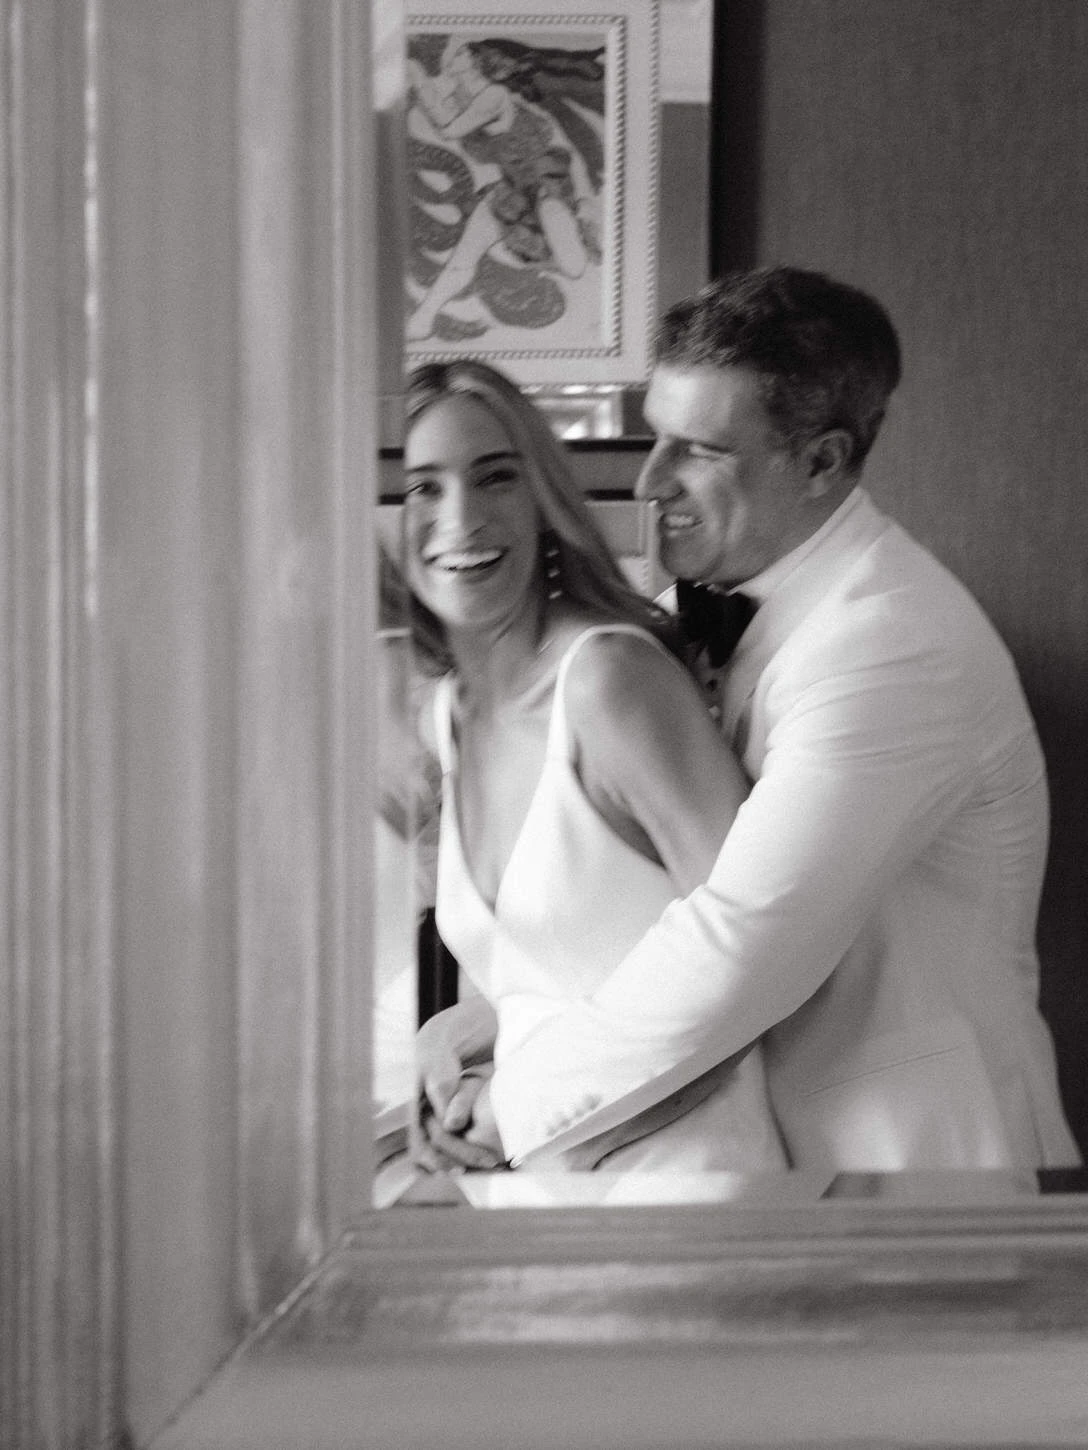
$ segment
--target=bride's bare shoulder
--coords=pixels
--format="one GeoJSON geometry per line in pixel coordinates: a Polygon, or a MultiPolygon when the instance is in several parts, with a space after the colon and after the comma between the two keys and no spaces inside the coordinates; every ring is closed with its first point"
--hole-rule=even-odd
{"type": "Polygon", "coordinates": [[[617,717],[629,719],[633,715],[663,715],[672,720],[677,709],[702,708],[697,688],[686,668],[648,631],[608,629],[586,638],[569,662],[565,690],[567,712],[573,724],[594,725],[603,718],[606,723],[617,717]]]}

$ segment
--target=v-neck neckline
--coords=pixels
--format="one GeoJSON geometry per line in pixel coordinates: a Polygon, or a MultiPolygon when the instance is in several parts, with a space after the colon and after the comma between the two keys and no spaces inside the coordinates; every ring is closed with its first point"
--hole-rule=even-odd
{"type": "Polygon", "coordinates": [[[452,807],[453,835],[465,878],[478,902],[493,922],[498,918],[498,911],[512,868],[518,857],[529,824],[536,810],[550,762],[560,757],[559,745],[568,752],[564,716],[558,717],[563,723],[563,731],[557,726],[557,712],[561,711],[567,671],[572,658],[587,639],[598,634],[622,633],[653,638],[646,630],[637,625],[616,621],[587,626],[569,640],[557,668],[548,722],[544,759],[524,817],[497,885],[493,901],[483,894],[472,871],[464,842],[460,793],[460,748],[454,721],[454,705],[457,682],[453,675],[446,676],[443,687],[447,694],[442,706],[445,716],[445,745],[448,755],[448,769],[443,767],[450,780],[449,802],[452,807]]]}
{"type": "Polygon", "coordinates": [[[498,909],[512,865],[517,856],[540,794],[552,752],[554,722],[559,693],[556,687],[553,695],[548,721],[544,759],[527,808],[504,867],[499,876],[493,902],[489,899],[481,889],[472,868],[467,851],[462,826],[460,753],[460,744],[453,718],[452,701],[449,716],[450,777],[451,781],[450,801],[452,805],[454,836],[465,878],[482,907],[493,920],[498,918],[498,909]]]}

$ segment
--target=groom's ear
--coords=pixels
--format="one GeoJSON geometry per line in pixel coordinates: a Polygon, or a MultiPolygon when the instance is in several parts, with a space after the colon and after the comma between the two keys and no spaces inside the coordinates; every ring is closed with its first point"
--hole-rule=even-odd
{"type": "Polygon", "coordinates": [[[853,440],[847,429],[831,429],[810,440],[804,447],[804,457],[807,470],[809,496],[814,499],[821,497],[841,485],[850,476],[850,466],[853,454],[853,440]]]}

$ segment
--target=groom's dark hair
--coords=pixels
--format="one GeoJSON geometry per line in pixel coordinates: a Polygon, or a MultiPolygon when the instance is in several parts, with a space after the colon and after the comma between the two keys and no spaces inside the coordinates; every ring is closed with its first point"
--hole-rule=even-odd
{"type": "Polygon", "coordinates": [[[676,368],[745,366],[760,376],[764,407],[786,445],[794,450],[824,431],[843,428],[852,437],[851,471],[859,471],[878,433],[889,398],[902,373],[897,333],[885,308],[868,294],[814,271],[778,266],[727,275],[671,307],[663,316],[656,338],[656,362],[676,368]]]}

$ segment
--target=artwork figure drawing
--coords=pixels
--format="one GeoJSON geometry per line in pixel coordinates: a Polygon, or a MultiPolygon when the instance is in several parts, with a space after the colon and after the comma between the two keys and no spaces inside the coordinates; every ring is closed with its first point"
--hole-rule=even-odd
{"type": "Polygon", "coordinates": [[[599,341],[601,312],[601,202],[604,178],[605,47],[531,44],[501,36],[469,37],[459,33],[426,32],[409,37],[408,155],[412,206],[406,332],[408,344],[436,350],[510,344],[524,334],[537,346],[542,336],[570,338],[572,326],[589,342],[585,318],[594,318],[599,341]]]}

